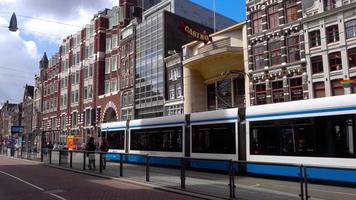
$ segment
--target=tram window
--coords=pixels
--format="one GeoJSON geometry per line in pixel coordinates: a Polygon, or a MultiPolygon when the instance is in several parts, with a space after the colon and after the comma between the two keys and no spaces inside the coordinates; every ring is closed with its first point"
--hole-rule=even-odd
{"type": "Polygon", "coordinates": [[[356,158],[356,115],[341,115],[339,116],[316,117],[308,118],[294,119],[270,121],[258,122],[251,122],[250,127],[250,153],[256,155],[277,155],[300,156],[334,157],[356,158]]]}
{"type": "Polygon", "coordinates": [[[109,149],[124,149],[125,133],[125,131],[116,131],[112,132],[107,132],[106,135],[108,143],[109,149]]]}
{"type": "Polygon", "coordinates": [[[166,128],[143,129],[131,130],[131,142],[130,149],[132,150],[153,151],[182,152],[182,127],[168,127],[166,128]]]}
{"type": "Polygon", "coordinates": [[[227,124],[220,124],[200,125],[192,126],[192,145],[193,143],[192,152],[195,153],[213,153],[236,154],[236,144],[235,139],[236,134],[235,127],[236,127],[235,123],[229,123],[227,124]]]}

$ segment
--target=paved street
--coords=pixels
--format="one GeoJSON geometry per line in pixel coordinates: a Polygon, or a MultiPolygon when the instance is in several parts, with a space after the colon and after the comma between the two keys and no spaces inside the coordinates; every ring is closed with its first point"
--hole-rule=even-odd
{"type": "MultiPolygon", "coordinates": [[[[238,199],[257,199],[261,200],[278,199],[299,199],[300,190],[300,186],[299,182],[295,182],[278,180],[248,177],[236,177],[235,182],[237,186],[236,191],[238,199]]],[[[227,174],[216,174],[192,171],[186,171],[186,191],[220,197],[224,198],[228,198],[229,194],[228,186],[229,180],[227,174]]],[[[314,184],[308,184],[308,190],[309,194],[313,199],[342,200],[356,199],[356,189],[349,187],[342,187],[314,184]]],[[[180,189],[180,170],[150,166],[150,184],[175,189],[180,189]]],[[[125,163],[124,162],[123,175],[122,179],[136,181],[142,183],[146,183],[145,166],[125,163]]],[[[102,171],[102,175],[119,178],[119,164],[115,163],[109,162],[106,169],[102,171]]],[[[73,153],[73,169],[82,170],[83,162],[83,155],[80,153],[73,153]]],[[[58,166],[58,152],[52,152],[52,164],[58,166]]],[[[62,167],[69,168],[68,158],[67,160],[62,160],[62,167]]],[[[96,166],[99,167],[99,158],[97,155],[96,162],[96,166]]],[[[92,173],[99,174],[99,172],[87,170],[92,173]]]]}
{"type": "Polygon", "coordinates": [[[37,200],[46,199],[65,199],[86,200],[93,199],[98,200],[103,199],[107,200],[128,199],[156,199],[196,199],[191,197],[157,190],[150,188],[117,181],[100,178],[66,171],[40,165],[38,163],[8,158],[0,156],[0,200],[10,200],[33,199],[37,200]]]}

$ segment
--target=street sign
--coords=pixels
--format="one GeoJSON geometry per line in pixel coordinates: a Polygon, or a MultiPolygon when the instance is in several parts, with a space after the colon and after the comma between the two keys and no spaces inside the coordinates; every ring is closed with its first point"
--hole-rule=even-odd
{"type": "Polygon", "coordinates": [[[24,130],[24,127],[22,126],[11,126],[11,133],[14,134],[22,134],[24,130]]]}

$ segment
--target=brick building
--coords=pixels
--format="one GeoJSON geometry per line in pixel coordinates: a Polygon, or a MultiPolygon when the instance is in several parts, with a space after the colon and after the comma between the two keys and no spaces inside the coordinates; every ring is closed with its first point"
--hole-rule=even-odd
{"type": "Polygon", "coordinates": [[[301,21],[303,16],[302,13],[302,0],[247,0],[247,19],[248,63],[245,70],[249,72],[250,80],[249,94],[246,101],[247,105],[253,105],[298,100],[308,98],[308,86],[306,69],[304,37],[301,21]]]}

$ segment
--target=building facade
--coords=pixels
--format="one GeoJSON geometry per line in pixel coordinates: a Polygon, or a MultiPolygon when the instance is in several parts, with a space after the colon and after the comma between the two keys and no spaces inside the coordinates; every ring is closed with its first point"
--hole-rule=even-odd
{"type": "Polygon", "coordinates": [[[1,129],[0,132],[1,137],[5,139],[9,139],[12,136],[11,131],[11,127],[14,126],[20,126],[21,124],[21,120],[22,104],[18,104],[10,103],[7,101],[6,101],[0,110],[1,117],[0,118],[1,119],[0,124],[1,129]]]}
{"type": "Polygon", "coordinates": [[[302,17],[302,0],[247,0],[247,40],[248,44],[247,48],[248,54],[246,69],[250,77],[249,90],[247,100],[247,105],[255,105],[298,100],[309,98],[305,54],[304,31],[301,23],[302,17]]]}
{"type": "MultiPolygon", "coordinates": [[[[195,39],[188,36],[181,31],[179,27],[183,20],[195,27],[200,28],[204,27],[207,31],[212,30],[214,26],[213,21],[213,12],[196,4],[186,0],[165,0],[154,6],[143,13],[142,22],[137,25],[136,36],[136,41],[135,92],[135,118],[146,118],[163,116],[166,98],[167,86],[165,76],[164,58],[168,56],[168,51],[176,50],[177,52],[181,52],[181,46],[195,39]]],[[[223,16],[217,14],[217,28],[220,29],[232,25],[234,21],[223,16]]]]}
{"type": "Polygon", "coordinates": [[[209,35],[210,41],[195,41],[183,46],[183,66],[184,98],[184,113],[190,113],[236,107],[245,106],[245,85],[248,85],[248,79],[245,73],[244,68],[245,53],[244,48],[246,48],[246,28],[245,21],[209,35]]]}
{"type": "Polygon", "coordinates": [[[315,98],[347,94],[356,93],[356,87],[343,87],[340,81],[345,80],[356,80],[356,20],[355,16],[356,10],[356,2],[348,0],[325,0],[323,1],[304,1],[303,20],[303,27],[305,34],[306,57],[309,88],[309,98],[315,98]]]}
{"type": "Polygon", "coordinates": [[[23,99],[22,104],[22,117],[21,115],[22,126],[24,126],[24,133],[23,138],[25,142],[23,148],[27,153],[31,144],[29,143],[32,132],[32,126],[33,104],[34,86],[26,85],[24,91],[23,99]]]}
{"type": "Polygon", "coordinates": [[[176,115],[180,115],[184,113],[183,82],[183,70],[182,57],[181,53],[177,53],[176,51],[168,52],[169,56],[164,59],[166,76],[165,78],[166,82],[166,100],[164,106],[164,115],[167,116],[176,115]]]}

